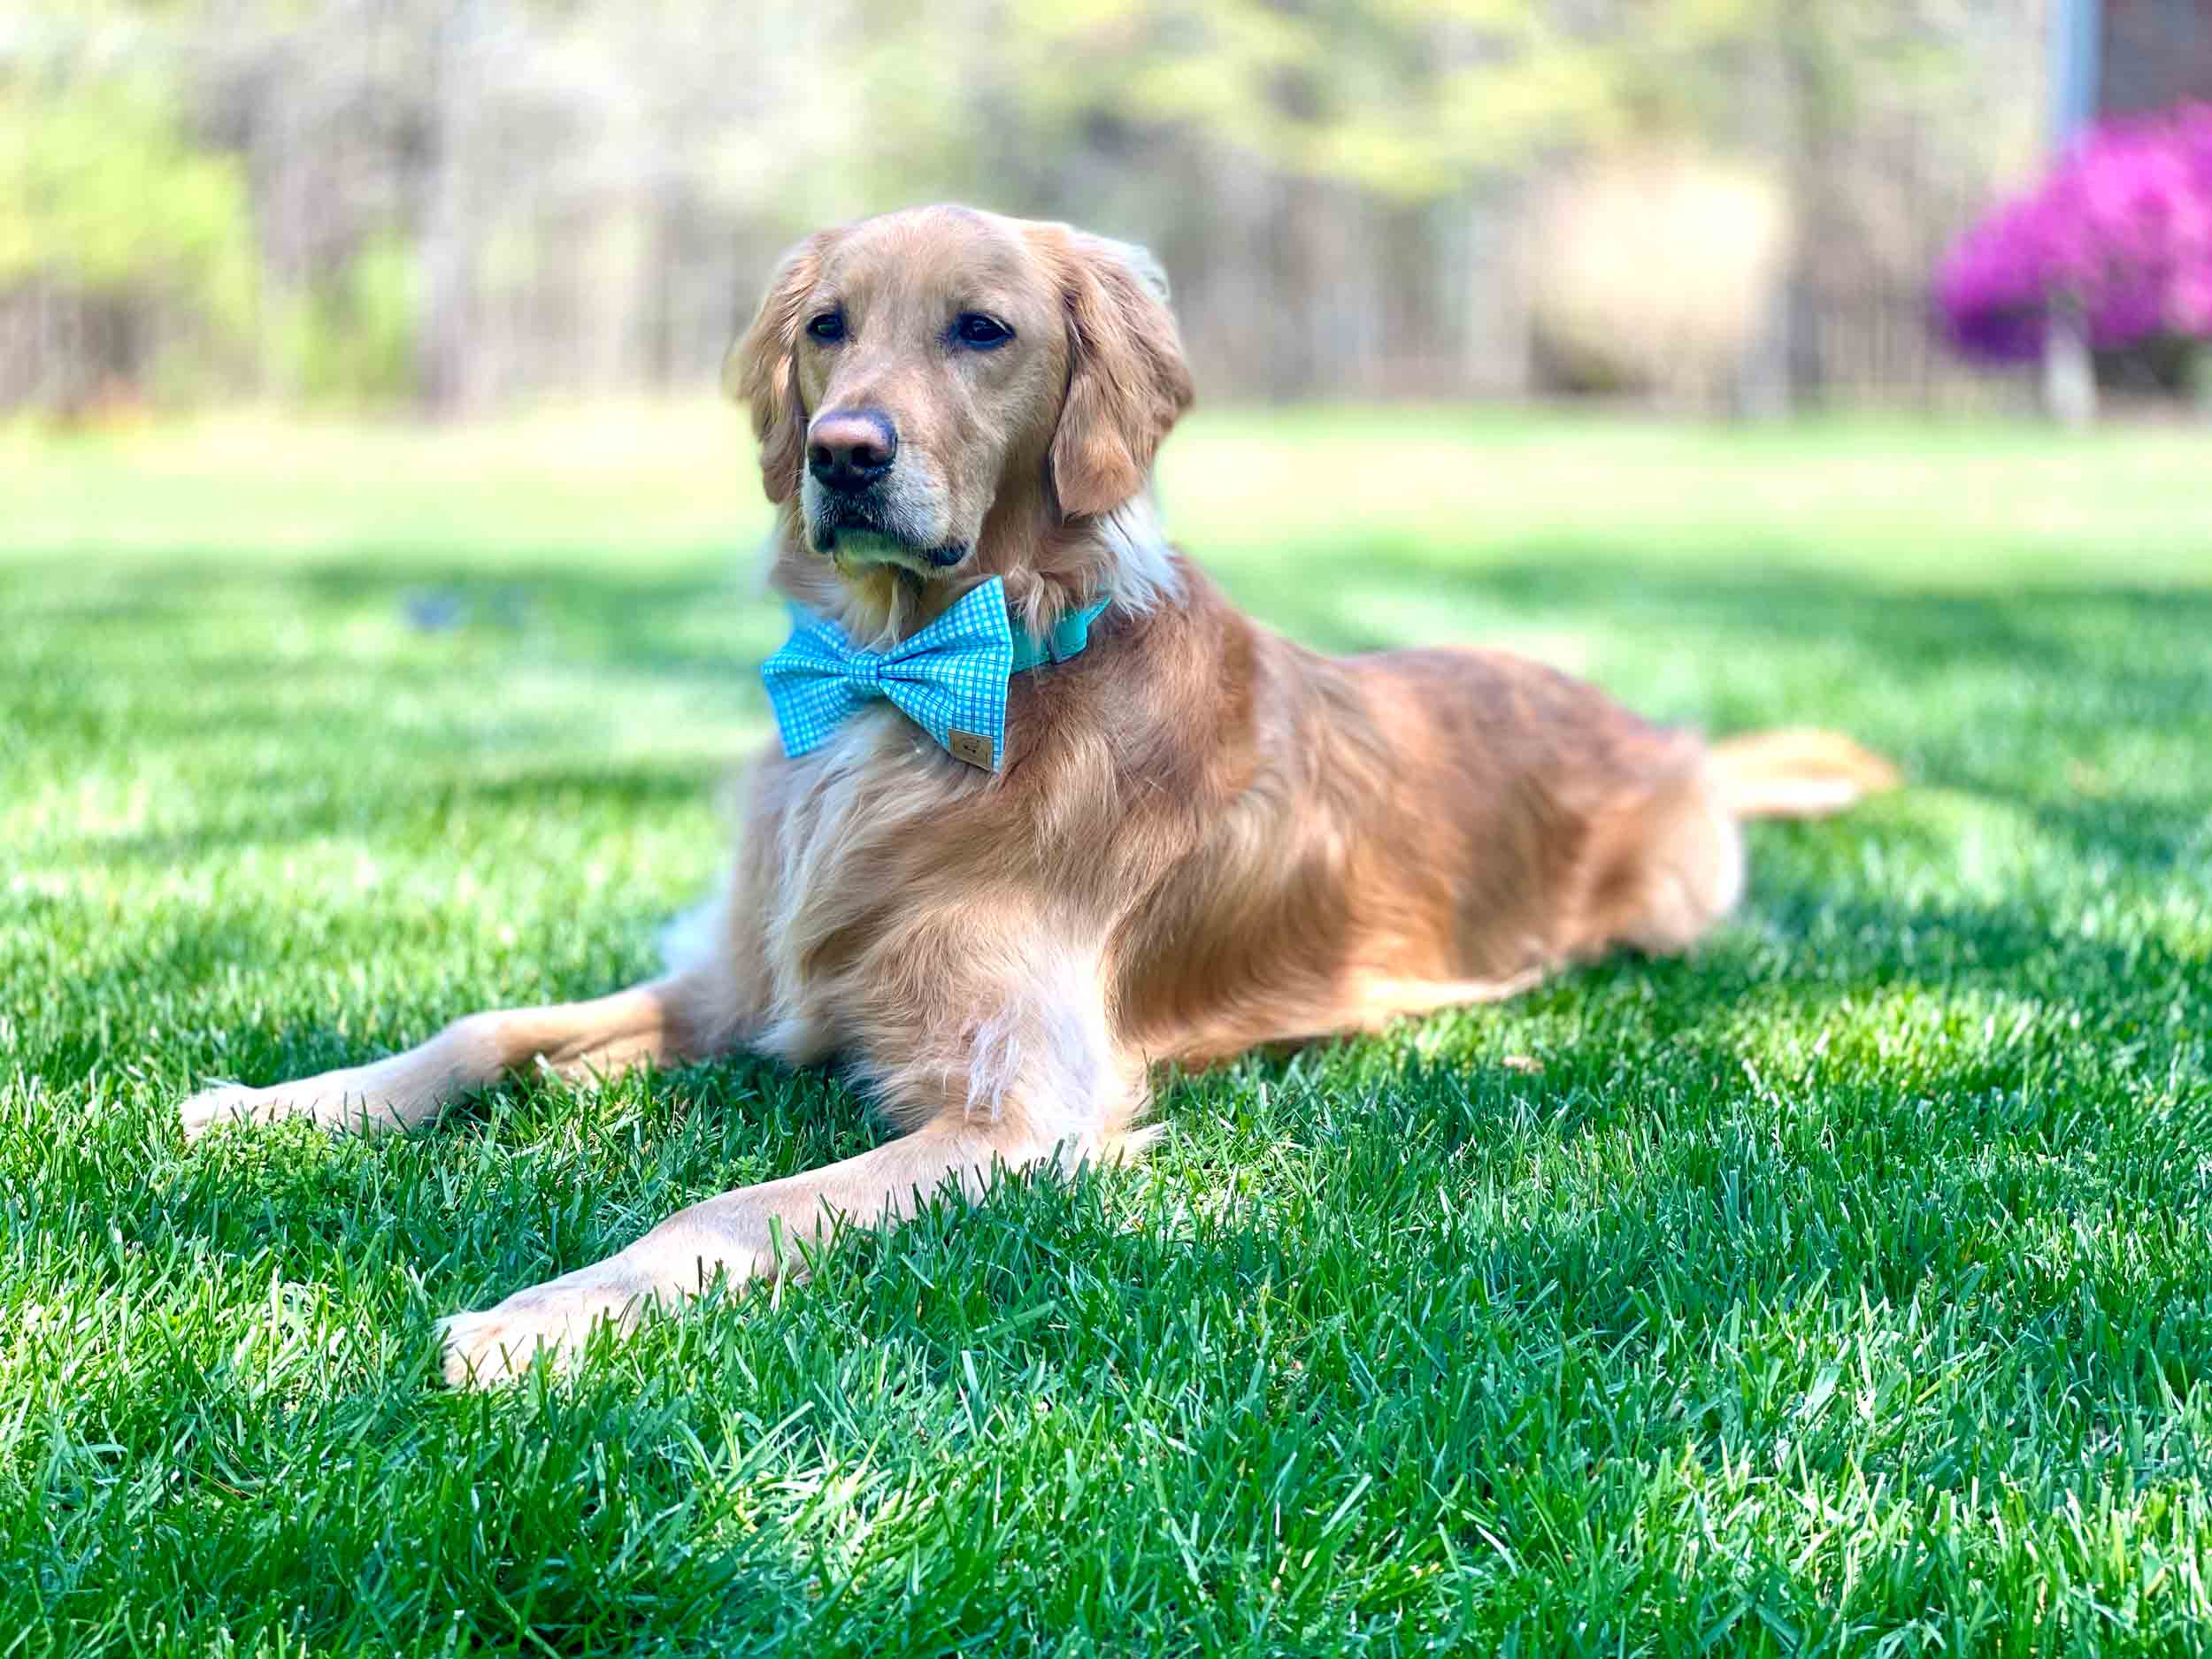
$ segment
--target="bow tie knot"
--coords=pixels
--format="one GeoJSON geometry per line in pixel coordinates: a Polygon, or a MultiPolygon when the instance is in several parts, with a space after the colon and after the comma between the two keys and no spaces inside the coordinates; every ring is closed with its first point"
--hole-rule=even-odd
{"type": "Polygon", "coordinates": [[[957,758],[993,772],[1002,764],[1007,690],[1011,672],[1050,660],[1062,661],[1085,649],[1089,625],[1106,608],[1104,601],[1066,617],[1046,640],[1015,640],[1001,579],[994,577],[966,593],[938,618],[884,652],[856,647],[836,624],[794,608],[792,635],[761,669],[785,751],[795,759],[820,745],[867,700],[887,699],[957,758]]]}

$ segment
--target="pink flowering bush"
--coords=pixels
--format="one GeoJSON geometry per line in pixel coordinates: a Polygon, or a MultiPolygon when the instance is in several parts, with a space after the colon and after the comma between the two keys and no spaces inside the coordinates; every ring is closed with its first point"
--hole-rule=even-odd
{"type": "Polygon", "coordinates": [[[2110,122],[2086,134],[2036,192],[2000,207],[1965,235],[1945,259],[1936,280],[1937,312],[1950,340],[1963,354],[1996,362],[2039,358],[2054,310],[2078,309],[2093,348],[2105,350],[2163,342],[2212,339],[2212,104],[2187,104],[2154,118],[2110,122]]]}

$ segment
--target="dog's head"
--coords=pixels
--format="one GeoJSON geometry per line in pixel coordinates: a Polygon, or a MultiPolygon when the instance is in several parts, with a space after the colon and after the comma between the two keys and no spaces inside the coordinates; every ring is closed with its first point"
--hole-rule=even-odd
{"type": "Polygon", "coordinates": [[[924,584],[986,569],[1012,576],[1021,553],[1071,523],[1110,515],[1143,493],[1158,445],[1193,394],[1161,270],[1143,250],[1053,225],[1018,221],[956,207],[898,212],[814,235],[786,257],[752,325],[732,349],[725,382],[751,409],[766,495],[782,509],[791,549],[829,562],[847,580],[871,585],[898,571],[924,584]]]}

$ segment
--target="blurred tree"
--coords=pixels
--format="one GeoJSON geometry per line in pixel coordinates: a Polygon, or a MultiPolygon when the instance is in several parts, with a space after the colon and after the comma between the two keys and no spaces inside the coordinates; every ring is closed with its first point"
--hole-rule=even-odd
{"type": "Polygon", "coordinates": [[[14,252],[0,288],[0,406],[106,378],[151,375],[144,338],[199,349],[247,329],[260,349],[234,365],[239,380],[280,396],[413,396],[456,411],[524,395],[704,382],[778,250],[810,227],[913,200],[956,198],[1086,223],[1154,244],[1172,271],[1201,377],[1215,395],[1450,395],[1525,388],[1532,334],[1525,239],[1552,177],[1590,155],[1715,151],[1778,180],[1805,234],[1763,357],[1778,384],[1909,379],[1926,258],[1983,195],[2017,96],[2020,25],[2044,0],[42,0],[22,29],[0,31],[14,252]],[[99,221],[81,238],[56,230],[58,214],[99,221]]]}
{"type": "Polygon", "coordinates": [[[136,392],[166,380],[205,377],[250,338],[257,280],[250,210],[244,173],[234,158],[198,150],[188,143],[170,100],[142,76],[112,73],[83,79],[17,74],[0,78],[0,303],[28,315],[32,345],[12,375],[32,382],[25,393],[50,408],[71,413],[122,388],[136,392]]]}

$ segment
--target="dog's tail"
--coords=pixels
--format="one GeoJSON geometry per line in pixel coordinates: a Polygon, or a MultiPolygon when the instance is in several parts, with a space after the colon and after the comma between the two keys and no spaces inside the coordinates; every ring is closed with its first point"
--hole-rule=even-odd
{"type": "Polygon", "coordinates": [[[1737,818],[1817,818],[1841,812],[1869,795],[1896,788],[1902,776],[1893,764],[1840,733],[1799,728],[1755,733],[1720,741],[1710,748],[1711,764],[1727,806],[1737,818]]]}

